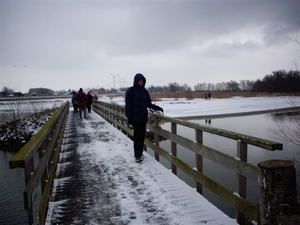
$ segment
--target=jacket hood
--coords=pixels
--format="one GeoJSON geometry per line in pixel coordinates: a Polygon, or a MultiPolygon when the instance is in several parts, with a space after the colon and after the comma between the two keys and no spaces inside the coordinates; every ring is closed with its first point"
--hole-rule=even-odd
{"type": "Polygon", "coordinates": [[[136,87],[140,87],[138,85],[138,81],[142,79],[143,79],[144,82],[143,87],[145,87],[146,81],[146,79],[143,74],[139,73],[137,73],[134,78],[133,86],[136,87]]]}

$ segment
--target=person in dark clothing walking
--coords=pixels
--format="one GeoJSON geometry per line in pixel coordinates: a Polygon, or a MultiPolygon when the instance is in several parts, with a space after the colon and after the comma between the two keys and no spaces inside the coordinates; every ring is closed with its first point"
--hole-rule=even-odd
{"type": "Polygon", "coordinates": [[[94,98],[90,93],[89,91],[87,94],[88,101],[87,99],[87,105],[88,113],[91,113],[91,110],[92,102],[94,98]]]}
{"type": "Polygon", "coordinates": [[[76,93],[74,90],[72,94],[72,100],[71,98],[74,112],[75,113],[79,112],[78,111],[78,103],[76,99],[74,98],[76,94],[76,93]]]}
{"type": "Polygon", "coordinates": [[[143,161],[143,149],[145,137],[146,128],[146,124],[148,121],[148,112],[147,108],[163,112],[162,108],[152,103],[152,101],[148,92],[145,88],[146,78],[141,73],[137,73],[134,78],[133,86],[127,89],[125,99],[125,113],[129,124],[133,125],[134,133],[133,141],[134,143],[134,156],[137,163],[143,161]]]}
{"type": "Polygon", "coordinates": [[[209,91],[208,93],[207,97],[208,95],[208,99],[209,101],[211,97],[211,93],[209,91]]]}

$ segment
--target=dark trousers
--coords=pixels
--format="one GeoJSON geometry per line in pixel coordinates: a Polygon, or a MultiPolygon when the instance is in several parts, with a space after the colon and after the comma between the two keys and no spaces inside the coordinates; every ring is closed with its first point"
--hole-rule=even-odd
{"type": "Polygon", "coordinates": [[[88,113],[91,113],[91,104],[87,104],[88,113]]]}
{"type": "Polygon", "coordinates": [[[74,112],[75,113],[79,112],[78,111],[78,105],[77,104],[73,104],[74,112]]]}
{"type": "Polygon", "coordinates": [[[81,119],[82,117],[82,113],[83,115],[86,119],[86,106],[78,106],[79,110],[79,115],[81,119]]]}
{"type": "Polygon", "coordinates": [[[141,157],[142,153],[143,153],[143,149],[145,137],[146,127],[146,123],[135,123],[133,124],[134,134],[134,157],[136,158],[141,157]]]}

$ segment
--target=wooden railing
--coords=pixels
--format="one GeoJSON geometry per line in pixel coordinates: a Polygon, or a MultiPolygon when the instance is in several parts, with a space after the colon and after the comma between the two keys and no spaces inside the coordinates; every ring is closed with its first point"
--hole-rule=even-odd
{"type": "MultiPolygon", "coordinates": [[[[159,157],[161,156],[171,163],[172,173],[177,174],[177,168],[181,169],[185,173],[196,181],[196,189],[202,195],[202,187],[204,186],[221,198],[232,205],[236,210],[236,218],[239,224],[245,224],[246,219],[261,224],[261,218],[260,211],[264,211],[261,207],[269,207],[266,199],[260,200],[266,202],[266,206],[262,204],[258,205],[252,203],[246,199],[247,193],[247,179],[251,180],[258,183],[261,171],[259,167],[252,165],[247,162],[247,151],[249,145],[256,146],[271,151],[278,150],[282,150],[283,144],[247,135],[197,124],[187,121],[156,114],[149,113],[153,123],[147,123],[147,129],[154,133],[154,141],[146,139],[144,144],[153,150],[155,159],[159,162],[159,157]],[[203,169],[203,158],[208,159],[236,173],[236,190],[233,191],[223,186],[223,185],[204,174],[203,169]],[[237,157],[235,158],[207,146],[203,145],[203,134],[204,132],[230,139],[236,140],[237,144],[237,157]],[[195,153],[195,159],[196,169],[177,157],[177,145],[180,145],[195,153]],[[177,134],[177,125],[194,129],[196,140],[191,140],[177,134]],[[171,141],[171,149],[168,151],[159,147],[159,141],[161,137],[165,138],[171,141]],[[171,122],[171,132],[163,129],[159,125],[159,121],[171,122]]],[[[102,102],[93,102],[93,110],[99,114],[109,122],[129,136],[133,136],[133,130],[128,126],[124,112],[124,106],[102,102]]]]}
{"type": "Polygon", "coordinates": [[[24,206],[28,213],[28,224],[44,224],[46,216],[48,203],[49,198],[56,167],[64,130],[69,109],[69,102],[66,102],[59,108],[41,129],[9,162],[9,169],[20,168],[24,168],[25,178],[25,189],[23,193],[24,201],[24,206]]]}

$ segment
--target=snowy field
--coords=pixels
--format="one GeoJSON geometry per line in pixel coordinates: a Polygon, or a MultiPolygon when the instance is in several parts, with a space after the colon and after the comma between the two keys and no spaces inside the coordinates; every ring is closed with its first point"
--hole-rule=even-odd
{"type": "MultiPolygon", "coordinates": [[[[156,104],[163,108],[165,116],[174,117],[192,117],[197,116],[218,115],[222,114],[245,113],[279,109],[300,106],[300,97],[250,97],[246,98],[242,97],[232,97],[234,98],[218,99],[213,99],[209,100],[199,99],[190,100],[182,99],[161,99],[161,101],[153,101],[152,103],[156,104]]],[[[101,97],[98,101],[113,102],[121,105],[125,104],[124,98],[120,97],[111,99],[107,97],[101,97]]]]}

